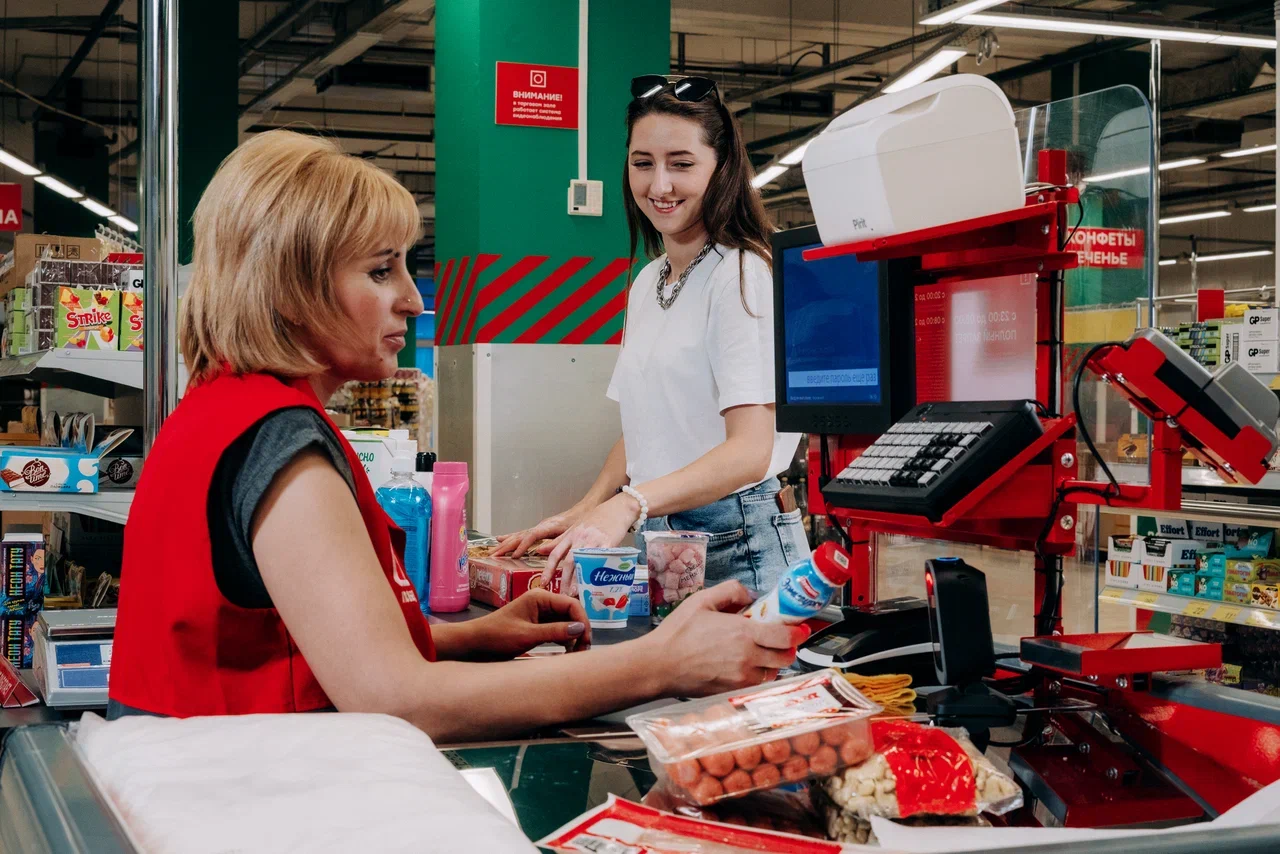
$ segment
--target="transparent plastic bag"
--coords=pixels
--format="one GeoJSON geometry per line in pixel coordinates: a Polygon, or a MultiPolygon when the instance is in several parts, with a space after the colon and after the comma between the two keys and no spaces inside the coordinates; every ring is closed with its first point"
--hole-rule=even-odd
{"type": "Polygon", "coordinates": [[[946,729],[905,721],[889,719],[870,722],[875,752],[863,762],[815,784],[833,805],[861,820],[876,816],[897,819],[920,815],[975,816],[982,812],[999,815],[1023,805],[1022,790],[1011,778],[997,770],[975,747],[963,729],[946,729]]]}
{"type": "Polygon", "coordinates": [[[707,805],[726,799],[830,774],[864,761],[873,751],[869,718],[881,710],[832,668],[750,689],[672,705],[626,718],[648,748],[651,767],[673,797],[692,804],[707,805]]]}

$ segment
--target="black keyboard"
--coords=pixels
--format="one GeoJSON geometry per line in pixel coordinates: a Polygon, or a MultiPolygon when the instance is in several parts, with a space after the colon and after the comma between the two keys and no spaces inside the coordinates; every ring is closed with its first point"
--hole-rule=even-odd
{"type": "Polygon", "coordinates": [[[987,402],[939,402],[918,405],[885,433],[821,490],[826,503],[831,506],[923,516],[936,523],[944,513],[1040,436],[1044,430],[1032,403],[1023,400],[987,402]]]}

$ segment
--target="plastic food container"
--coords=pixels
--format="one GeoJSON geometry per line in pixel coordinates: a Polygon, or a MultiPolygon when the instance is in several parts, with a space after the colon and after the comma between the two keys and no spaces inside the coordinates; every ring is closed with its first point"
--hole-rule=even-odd
{"type": "Polygon", "coordinates": [[[702,532],[684,531],[646,531],[644,536],[649,577],[650,612],[651,624],[657,625],[681,602],[704,588],[706,559],[710,535],[702,532]]]}
{"type": "Polygon", "coordinates": [[[844,768],[861,764],[875,752],[869,718],[882,709],[851,686],[834,668],[769,684],[756,689],[726,693],[629,716],[626,721],[647,745],[651,767],[675,798],[703,806],[730,798],[812,778],[829,776],[844,768]]]}
{"type": "Polygon", "coordinates": [[[639,550],[631,547],[574,549],[571,554],[575,569],[578,592],[592,628],[625,628],[629,614],[629,604],[639,550]]]}

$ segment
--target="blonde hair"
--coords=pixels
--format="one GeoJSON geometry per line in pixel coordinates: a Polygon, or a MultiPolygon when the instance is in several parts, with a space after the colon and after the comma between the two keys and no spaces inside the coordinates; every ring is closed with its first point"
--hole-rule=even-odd
{"type": "Polygon", "coordinates": [[[229,367],[235,373],[263,372],[288,377],[307,376],[327,369],[314,344],[318,339],[343,335],[348,322],[337,301],[333,273],[337,264],[392,246],[399,248],[415,243],[421,232],[421,217],[412,195],[388,174],[362,159],[343,153],[333,141],[284,130],[261,133],[236,149],[223,161],[202,196],[194,215],[193,272],[179,312],[179,342],[193,385],[229,367]]]}

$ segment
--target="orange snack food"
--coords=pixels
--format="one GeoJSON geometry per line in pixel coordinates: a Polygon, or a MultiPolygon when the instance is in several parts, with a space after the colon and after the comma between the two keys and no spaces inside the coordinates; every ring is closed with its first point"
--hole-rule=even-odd
{"type": "Polygon", "coordinates": [[[816,732],[811,732],[796,736],[791,739],[791,745],[796,753],[807,756],[813,754],[818,750],[822,743],[820,735],[816,732]]]}
{"type": "Polygon", "coordinates": [[[723,778],[722,783],[725,792],[729,794],[736,794],[745,792],[751,790],[754,786],[753,780],[751,775],[748,771],[738,768],[723,778]]]}
{"type": "Polygon", "coordinates": [[[702,768],[696,758],[672,763],[667,766],[667,772],[671,778],[677,785],[687,788],[693,786],[698,780],[702,773],[702,768]]]}
{"type": "Polygon", "coordinates": [[[808,776],[810,768],[808,760],[803,756],[793,756],[784,763],[781,768],[782,778],[788,782],[797,782],[804,779],[808,776]]]}
{"type": "Polygon", "coordinates": [[[756,768],[762,760],[762,750],[760,746],[754,745],[749,745],[733,751],[733,757],[738,767],[746,771],[750,771],[756,768]]]}
{"type": "Polygon", "coordinates": [[[847,766],[856,765],[866,760],[874,751],[873,743],[867,740],[852,739],[840,746],[840,758],[842,763],[847,766]]]}
{"type": "Polygon", "coordinates": [[[732,753],[718,753],[702,757],[698,760],[707,773],[715,777],[723,777],[731,773],[735,767],[735,761],[732,753]]]}
{"type": "Polygon", "coordinates": [[[690,791],[694,798],[700,805],[707,805],[719,799],[725,792],[723,785],[719,780],[709,775],[704,775],[690,791]]]}
{"type": "Polygon", "coordinates": [[[835,748],[825,744],[817,750],[810,758],[809,762],[811,771],[816,775],[825,776],[835,773],[838,762],[838,757],[835,748]]]}
{"type": "Polygon", "coordinates": [[[777,765],[771,764],[764,764],[757,767],[751,774],[753,782],[757,788],[772,788],[778,786],[781,782],[781,773],[777,765]]]}
{"type": "Polygon", "coordinates": [[[762,754],[765,761],[773,763],[781,763],[787,760],[791,756],[792,750],[790,743],[784,739],[780,741],[772,742],[761,745],[762,754]]]}

